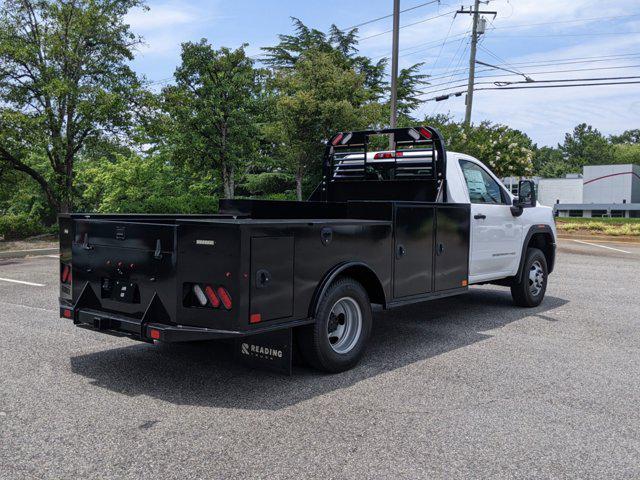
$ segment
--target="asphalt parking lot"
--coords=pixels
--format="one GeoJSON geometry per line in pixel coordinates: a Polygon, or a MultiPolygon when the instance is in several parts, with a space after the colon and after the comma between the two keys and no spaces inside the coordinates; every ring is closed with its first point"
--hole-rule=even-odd
{"type": "Polygon", "coordinates": [[[325,375],[297,366],[292,377],[245,368],[231,361],[223,347],[213,343],[174,346],[150,345],[82,330],[57,316],[57,260],[49,256],[0,261],[0,478],[153,478],[572,478],[640,478],[640,244],[561,242],[556,272],[552,275],[544,304],[532,310],[513,307],[507,288],[476,286],[466,295],[375,314],[374,337],[363,362],[354,370],[338,375],[325,375]]]}

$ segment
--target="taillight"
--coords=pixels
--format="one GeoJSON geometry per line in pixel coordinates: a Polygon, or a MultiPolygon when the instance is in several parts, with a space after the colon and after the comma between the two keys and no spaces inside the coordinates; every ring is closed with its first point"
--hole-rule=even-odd
{"type": "Polygon", "coordinates": [[[186,284],[187,290],[191,292],[191,294],[185,297],[185,306],[213,308],[217,309],[223,306],[226,310],[231,310],[232,306],[232,300],[230,295],[226,288],[222,286],[215,287],[205,284],[186,284]]]}
{"type": "Polygon", "coordinates": [[[219,297],[224,307],[229,311],[232,307],[232,301],[230,296],[226,289],[224,287],[220,286],[217,290],[218,297],[219,297]]]}
{"type": "Polygon", "coordinates": [[[419,127],[419,132],[427,139],[431,139],[432,137],[432,136],[431,132],[424,127],[419,127]]]}
{"type": "Polygon", "coordinates": [[[403,152],[379,152],[374,155],[374,159],[391,159],[403,156],[403,152]]]}
{"type": "Polygon", "coordinates": [[[61,278],[61,283],[66,284],[67,284],[71,283],[72,279],[72,269],[70,264],[64,264],[62,265],[61,278]]]}
{"type": "Polygon", "coordinates": [[[211,304],[214,308],[218,308],[220,305],[220,300],[216,294],[212,287],[207,285],[205,289],[205,293],[211,304]]]}

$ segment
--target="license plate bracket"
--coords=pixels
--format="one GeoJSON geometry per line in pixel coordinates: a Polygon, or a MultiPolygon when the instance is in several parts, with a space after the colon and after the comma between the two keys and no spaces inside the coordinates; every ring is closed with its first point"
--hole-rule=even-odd
{"type": "Polygon", "coordinates": [[[125,303],[139,303],[139,291],[138,287],[135,283],[119,280],[115,280],[111,288],[111,299],[117,301],[125,303]]]}

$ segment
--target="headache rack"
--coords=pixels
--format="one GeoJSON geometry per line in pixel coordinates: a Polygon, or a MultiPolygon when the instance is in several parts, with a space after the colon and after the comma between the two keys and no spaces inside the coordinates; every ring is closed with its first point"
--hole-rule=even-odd
{"type": "Polygon", "coordinates": [[[424,126],[417,127],[347,132],[340,132],[330,138],[325,149],[323,161],[323,178],[309,200],[326,201],[371,200],[446,201],[446,153],[443,140],[440,134],[435,128],[424,126]],[[394,148],[387,149],[390,143],[394,148]]]}

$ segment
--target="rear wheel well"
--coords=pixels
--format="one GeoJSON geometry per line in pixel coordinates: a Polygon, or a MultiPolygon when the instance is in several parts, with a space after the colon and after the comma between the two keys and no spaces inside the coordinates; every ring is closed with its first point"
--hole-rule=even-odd
{"type": "Polygon", "coordinates": [[[386,305],[384,289],[376,274],[365,264],[358,263],[336,268],[329,272],[320,283],[317,288],[310,306],[309,315],[314,318],[318,305],[327,289],[337,280],[341,278],[350,278],[360,283],[365,290],[369,298],[370,303],[377,304],[386,305]]]}
{"type": "Polygon", "coordinates": [[[366,291],[369,297],[370,303],[385,305],[385,296],[383,288],[375,273],[370,269],[363,265],[353,265],[341,271],[337,278],[349,277],[360,283],[366,291]]]}

